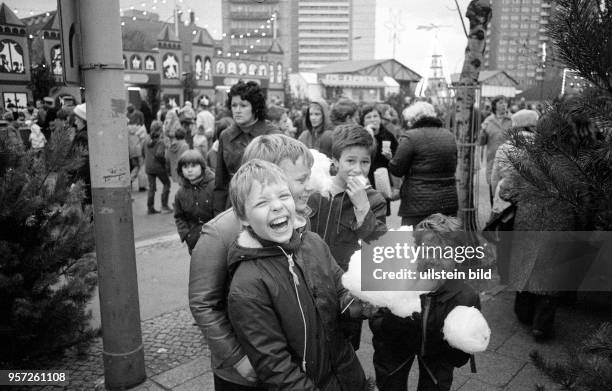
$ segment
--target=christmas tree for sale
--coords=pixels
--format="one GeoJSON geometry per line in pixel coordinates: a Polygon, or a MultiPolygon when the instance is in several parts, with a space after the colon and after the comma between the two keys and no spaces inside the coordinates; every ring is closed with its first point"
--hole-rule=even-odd
{"type": "Polygon", "coordinates": [[[579,217],[575,230],[612,231],[612,0],[555,0],[554,15],[548,26],[548,34],[552,39],[560,60],[565,66],[577,72],[591,85],[580,94],[559,99],[549,104],[532,137],[524,137],[519,131],[511,133],[511,139],[521,153],[509,157],[514,166],[529,184],[533,194],[546,199],[556,199],[566,202],[573,210],[575,215],[579,217]]]}
{"type": "Polygon", "coordinates": [[[84,194],[81,182],[73,182],[74,173],[84,162],[84,151],[74,147],[67,132],[55,131],[44,150],[23,152],[7,148],[0,142],[0,347],[0,364],[19,365],[36,356],[61,352],[64,348],[88,341],[95,333],[88,326],[91,315],[86,308],[96,286],[97,280],[91,207],[83,205],[84,194]]]}

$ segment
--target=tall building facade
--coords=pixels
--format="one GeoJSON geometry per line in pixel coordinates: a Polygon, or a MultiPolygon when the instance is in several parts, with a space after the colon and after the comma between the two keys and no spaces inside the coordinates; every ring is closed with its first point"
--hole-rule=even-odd
{"type": "Polygon", "coordinates": [[[485,68],[491,70],[504,70],[518,82],[521,89],[526,89],[534,86],[545,78],[552,76],[547,70],[547,62],[551,57],[552,51],[551,42],[546,33],[546,26],[549,22],[551,14],[551,0],[498,0],[493,3],[493,16],[487,34],[487,48],[485,54],[485,68]]]}
{"type": "Polygon", "coordinates": [[[297,20],[298,28],[298,53],[297,68],[300,72],[311,72],[322,66],[335,62],[360,59],[374,59],[374,53],[376,0],[301,0],[296,2],[298,7],[298,16],[297,20]]]}
{"type": "Polygon", "coordinates": [[[274,43],[278,43],[284,52],[284,67],[291,72],[308,72],[328,64],[341,61],[361,59],[373,59],[375,52],[375,20],[376,0],[267,0],[260,2],[249,0],[226,0],[222,5],[224,38],[223,48],[224,52],[243,53],[245,49],[249,55],[256,55],[260,52],[266,52],[274,43]]]}
{"type": "Polygon", "coordinates": [[[266,0],[261,2],[250,0],[223,0],[222,5],[223,31],[223,51],[232,54],[239,53],[251,57],[267,52],[275,43],[279,43],[285,55],[283,63],[285,68],[290,67],[295,46],[293,44],[292,39],[295,35],[292,30],[297,11],[292,0],[266,0]]]}

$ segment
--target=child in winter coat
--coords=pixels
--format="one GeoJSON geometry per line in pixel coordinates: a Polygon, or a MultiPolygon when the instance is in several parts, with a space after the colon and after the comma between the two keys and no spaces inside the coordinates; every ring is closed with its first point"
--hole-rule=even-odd
{"type": "Polygon", "coordinates": [[[171,214],[172,210],[168,205],[169,194],[171,186],[166,167],[165,151],[166,149],[162,136],[162,130],[163,126],[160,121],[154,121],[151,125],[150,136],[147,137],[144,144],[145,166],[145,170],[148,178],[149,186],[147,202],[148,214],[155,214],[160,212],[154,208],[154,199],[156,191],[156,183],[158,178],[162,182],[163,188],[161,198],[162,212],[171,214]]]}
{"type": "Polygon", "coordinates": [[[180,157],[186,151],[190,149],[188,144],[185,139],[186,133],[183,128],[178,128],[175,133],[175,138],[170,140],[170,144],[167,149],[165,153],[166,166],[172,180],[177,183],[180,183],[181,179],[179,174],[179,170],[177,170],[178,161],[180,157]]]}
{"type": "Polygon", "coordinates": [[[247,355],[263,388],[279,390],[322,390],[333,391],[364,390],[368,387],[364,372],[355,353],[339,328],[339,317],[343,308],[350,307],[351,297],[341,283],[342,271],[335,262],[327,246],[319,236],[311,232],[295,229],[305,223],[304,218],[297,215],[294,200],[285,175],[278,166],[258,159],[254,159],[242,165],[230,182],[229,196],[235,212],[244,229],[230,249],[228,257],[231,279],[228,300],[228,314],[239,341],[247,355]]]}
{"type": "MultiPolygon", "coordinates": [[[[312,232],[318,233],[328,245],[334,258],[342,269],[346,271],[352,254],[360,248],[359,240],[369,241],[377,238],[386,232],[386,201],[382,194],[371,187],[367,181],[368,174],[374,150],[373,139],[363,127],[355,124],[337,126],[332,135],[332,161],[338,172],[333,178],[331,194],[312,193],[307,204],[314,212],[310,218],[312,232]]],[[[359,347],[362,322],[349,320],[342,326],[356,351],[359,347]]]]}
{"type": "Polygon", "coordinates": [[[181,241],[186,242],[190,255],[199,238],[202,226],[214,217],[212,205],[212,195],[214,188],[214,173],[208,168],[202,155],[196,150],[187,150],[179,157],[177,167],[177,174],[181,178],[182,184],[175,196],[174,207],[174,218],[181,241]]]}
{"type": "MultiPolygon", "coordinates": [[[[381,310],[378,316],[369,320],[373,336],[374,355],[373,359],[377,385],[380,391],[407,391],[408,374],[416,356],[419,368],[418,391],[446,391],[451,390],[454,368],[464,366],[470,358],[469,354],[449,345],[449,336],[442,332],[448,326],[445,321],[451,311],[460,306],[480,308],[479,296],[470,286],[460,280],[441,280],[431,280],[431,292],[420,295],[421,305],[421,312],[402,319],[388,311],[381,310]]],[[[435,213],[419,223],[415,231],[415,243],[445,249],[449,246],[466,246],[461,223],[455,218],[435,213]]],[[[435,259],[421,256],[417,261],[417,271],[452,271],[458,266],[454,259],[435,259]]]]}

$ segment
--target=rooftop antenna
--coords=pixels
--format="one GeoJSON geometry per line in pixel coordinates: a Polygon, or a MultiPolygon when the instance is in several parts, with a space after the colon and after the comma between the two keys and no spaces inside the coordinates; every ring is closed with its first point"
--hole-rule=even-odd
{"type": "Polygon", "coordinates": [[[390,34],[390,38],[393,44],[393,52],[392,58],[395,58],[396,54],[396,48],[400,41],[400,33],[406,29],[402,22],[402,11],[400,10],[395,14],[391,8],[389,10],[389,20],[385,23],[385,27],[389,30],[390,34]]]}

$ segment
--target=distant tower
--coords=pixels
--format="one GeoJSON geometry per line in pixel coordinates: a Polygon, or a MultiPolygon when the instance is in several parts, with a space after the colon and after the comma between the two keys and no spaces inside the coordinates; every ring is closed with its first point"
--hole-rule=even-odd
{"type": "Polygon", "coordinates": [[[426,80],[422,83],[421,88],[417,88],[417,93],[419,96],[431,98],[434,103],[438,103],[439,100],[449,97],[449,90],[447,81],[443,71],[442,56],[439,51],[438,33],[441,28],[451,27],[447,25],[438,25],[431,23],[433,24],[417,26],[417,30],[435,31],[433,49],[429,71],[426,80]]]}
{"type": "Polygon", "coordinates": [[[447,96],[448,88],[447,82],[443,72],[442,59],[442,55],[435,52],[432,57],[429,75],[427,80],[427,84],[425,92],[425,95],[434,98],[436,97],[447,96]]]}

